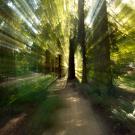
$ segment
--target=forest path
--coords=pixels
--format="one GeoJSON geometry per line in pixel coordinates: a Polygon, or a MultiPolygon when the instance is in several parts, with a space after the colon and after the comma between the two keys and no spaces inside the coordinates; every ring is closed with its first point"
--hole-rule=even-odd
{"type": "Polygon", "coordinates": [[[58,94],[62,99],[64,103],[65,106],[61,109],[58,112],[58,116],[55,127],[44,132],[42,135],[108,135],[110,134],[108,129],[106,126],[99,117],[95,114],[89,101],[81,96],[76,89],[69,84],[68,85],[65,89],[61,89],[58,94]]]}

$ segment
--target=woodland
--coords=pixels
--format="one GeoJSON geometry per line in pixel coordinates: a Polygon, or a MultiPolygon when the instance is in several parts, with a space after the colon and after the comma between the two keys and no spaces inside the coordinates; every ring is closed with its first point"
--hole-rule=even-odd
{"type": "Polygon", "coordinates": [[[135,135],[135,48],[135,0],[0,0],[0,135],[87,135],[101,135],[102,130],[106,130],[102,135],[135,135]],[[64,123],[66,119],[69,119],[69,125],[64,123]],[[106,125],[102,127],[98,129],[98,125],[106,125]],[[92,130],[92,124],[95,129],[97,130],[92,130]],[[80,119],[81,124],[77,125],[80,119]],[[88,119],[92,117],[93,121],[88,119]],[[96,127],[93,123],[97,123],[96,127]],[[83,125],[82,123],[88,123],[83,125]],[[62,131],[62,125],[64,126],[62,131]]]}

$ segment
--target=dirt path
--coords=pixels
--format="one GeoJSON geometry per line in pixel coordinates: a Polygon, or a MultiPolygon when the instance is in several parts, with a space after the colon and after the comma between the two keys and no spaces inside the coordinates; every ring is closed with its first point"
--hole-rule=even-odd
{"type": "Polygon", "coordinates": [[[65,107],[58,112],[58,121],[57,119],[55,128],[52,129],[44,132],[42,135],[109,135],[107,127],[105,126],[101,120],[94,112],[88,100],[84,99],[83,97],[79,95],[77,91],[69,86],[69,87],[64,89],[59,92],[60,94],[61,99],[62,97],[64,104],[65,102],[65,107]]]}
{"type": "MultiPolygon", "coordinates": [[[[57,115],[58,116],[56,119],[55,126],[47,130],[45,128],[45,131],[37,135],[111,135],[108,129],[104,123],[99,117],[97,114],[95,114],[88,100],[79,95],[78,91],[69,84],[65,89],[66,81],[64,80],[58,80],[56,84],[56,87],[54,87],[53,92],[54,94],[58,94],[63,101],[64,105],[64,107],[58,110],[57,115]]],[[[20,114],[20,115],[16,117],[11,120],[1,129],[0,130],[0,135],[16,135],[14,134],[21,135],[28,135],[25,131],[23,127],[25,127],[25,124],[23,124],[25,120],[26,114],[20,114]]]]}

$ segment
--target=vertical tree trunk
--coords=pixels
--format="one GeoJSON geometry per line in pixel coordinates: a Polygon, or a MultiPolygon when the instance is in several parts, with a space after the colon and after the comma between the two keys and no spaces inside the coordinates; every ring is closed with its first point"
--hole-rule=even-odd
{"type": "Polygon", "coordinates": [[[16,76],[16,53],[14,49],[12,53],[13,53],[13,67],[12,76],[16,76]]]}
{"type": "Polygon", "coordinates": [[[84,0],[79,0],[78,3],[78,14],[79,18],[78,25],[78,41],[81,47],[82,53],[82,57],[83,61],[81,62],[83,63],[82,68],[83,68],[82,75],[82,82],[85,83],[87,82],[86,67],[86,53],[85,38],[85,32],[84,17],[84,0]]]}
{"type": "Polygon", "coordinates": [[[45,71],[46,73],[50,73],[51,71],[51,62],[50,64],[51,59],[51,55],[49,51],[47,50],[46,49],[45,56],[46,59],[45,64],[45,71]]]}
{"type": "Polygon", "coordinates": [[[69,63],[68,76],[68,80],[72,80],[75,79],[75,69],[74,56],[75,49],[74,42],[74,38],[72,38],[71,40],[70,38],[69,51],[69,63]]]}
{"type": "Polygon", "coordinates": [[[58,78],[61,78],[62,76],[62,55],[58,55],[58,65],[59,63],[58,68],[58,78]]]}
{"type": "Polygon", "coordinates": [[[111,88],[112,84],[111,70],[110,53],[110,47],[108,31],[108,23],[107,14],[106,1],[104,0],[104,2],[93,24],[93,35],[94,53],[94,76],[95,88],[99,93],[101,95],[106,95],[109,89],[111,88]],[[102,15],[102,19],[101,17],[102,15]]]}

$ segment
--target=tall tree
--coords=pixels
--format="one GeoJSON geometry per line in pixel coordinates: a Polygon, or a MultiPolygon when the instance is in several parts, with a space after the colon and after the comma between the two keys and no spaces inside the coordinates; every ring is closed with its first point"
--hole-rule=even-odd
{"type": "Polygon", "coordinates": [[[93,35],[94,53],[94,75],[95,89],[98,90],[99,94],[102,95],[106,94],[110,89],[112,85],[111,65],[110,58],[110,46],[108,30],[108,22],[107,13],[106,0],[104,0],[102,6],[100,10],[97,14],[97,15],[93,23],[93,35]],[[102,15],[102,19],[101,17],[102,15]]]}
{"type": "Polygon", "coordinates": [[[87,70],[86,63],[86,53],[85,38],[85,32],[84,17],[84,0],[79,0],[78,3],[78,14],[79,18],[78,25],[78,41],[81,47],[82,53],[82,58],[83,66],[82,64],[83,69],[82,74],[82,82],[85,83],[87,82],[87,79],[86,70],[87,72],[86,68],[87,70]]]}
{"type": "Polygon", "coordinates": [[[68,76],[68,80],[72,80],[75,79],[75,65],[74,60],[75,46],[75,38],[71,38],[70,40],[69,47],[69,63],[68,76]]]}
{"type": "Polygon", "coordinates": [[[61,78],[62,76],[62,55],[59,54],[58,57],[58,78],[61,78]]]}

